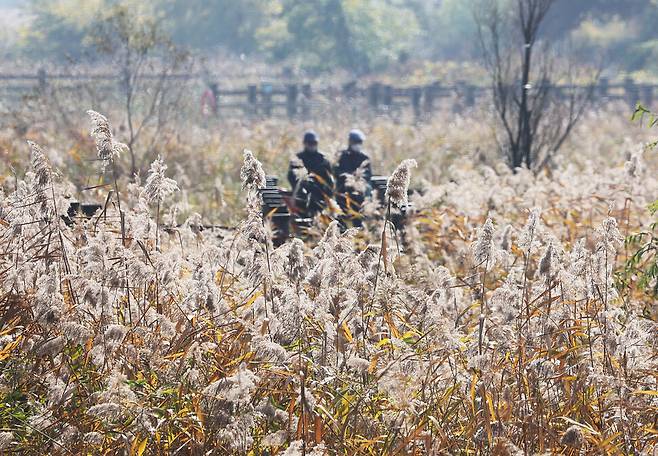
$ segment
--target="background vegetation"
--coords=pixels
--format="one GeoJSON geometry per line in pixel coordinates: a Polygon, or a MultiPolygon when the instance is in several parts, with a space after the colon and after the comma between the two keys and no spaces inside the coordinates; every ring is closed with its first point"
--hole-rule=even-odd
{"type": "MultiPolygon", "coordinates": [[[[24,17],[23,21],[12,21],[13,36],[19,36],[3,51],[10,54],[54,58],[78,58],[94,55],[90,37],[98,25],[117,7],[125,7],[136,20],[157,22],[178,44],[211,56],[219,54],[280,63],[314,72],[342,69],[359,74],[375,71],[392,70],[409,62],[445,60],[473,60],[479,56],[473,12],[477,0],[249,0],[237,2],[229,0],[196,1],[164,0],[141,2],[130,0],[28,0],[7,2],[5,8],[24,17]]],[[[615,61],[616,71],[640,72],[655,69],[658,46],[654,26],[658,18],[656,0],[583,0],[576,2],[558,1],[542,30],[542,37],[571,43],[586,59],[615,61]]]]}

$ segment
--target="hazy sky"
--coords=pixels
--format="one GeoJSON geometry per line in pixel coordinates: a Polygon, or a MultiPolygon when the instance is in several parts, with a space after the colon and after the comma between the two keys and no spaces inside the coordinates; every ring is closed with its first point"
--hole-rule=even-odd
{"type": "Polygon", "coordinates": [[[13,30],[23,23],[25,19],[24,13],[20,7],[27,0],[0,0],[0,25],[3,29],[0,33],[0,39],[11,41],[15,38],[13,30]]]}

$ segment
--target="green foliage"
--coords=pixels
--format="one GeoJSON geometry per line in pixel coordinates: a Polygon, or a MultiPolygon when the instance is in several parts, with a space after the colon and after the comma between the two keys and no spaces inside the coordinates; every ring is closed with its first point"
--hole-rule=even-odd
{"type": "MultiPolygon", "coordinates": [[[[628,236],[625,241],[626,245],[637,249],[627,261],[622,276],[622,282],[628,286],[631,277],[634,277],[639,288],[654,297],[658,297],[658,217],[655,222],[651,224],[647,230],[628,236]]],[[[649,127],[655,127],[658,123],[658,116],[642,105],[638,104],[631,120],[642,122],[646,120],[649,127]]],[[[649,205],[648,209],[652,215],[658,214],[658,199],[649,205]]],[[[658,144],[658,140],[647,147],[654,150],[658,144]]]]}
{"type": "Polygon", "coordinates": [[[638,104],[632,116],[632,121],[637,121],[639,120],[642,124],[646,118],[647,120],[648,126],[651,127],[658,125],[658,116],[645,107],[641,104],[638,104]]]}
{"type": "Polygon", "coordinates": [[[69,8],[61,2],[58,9],[46,0],[31,0],[29,7],[29,12],[34,18],[29,27],[24,31],[23,42],[24,49],[28,54],[37,56],[50,55],[55,57],[68,56],[76,59],[84,52],[84,48],[80,45],[85,35],[85,30],[92,19],[81,14],[73,15],[68,12],[77,11],[74,7],[69,8]],[[79,43],[74,45],[71,43],[79,43]]]}
{"type": "MultiPolygon", "coordinates": [[[[341,67],[358,73],[381,69],[392,65],[406,55],[419,59],[471,59],[477,56],[475,43],[474,0],[212,0],[155,0],[151,2],[132,0],[28,0],[27,17],[31,17],[21,34],[22,49],[29,55],[78,59],[94,51],[88,39],[113,7],[120,6],[130,12],[130,19],[139,22],[150,19],[166,30],[176,44],[207,52],[222,48],[236,54],[258,55],[274,62],[296,63],[307,69],[323,71],[341,67]]],[[[655,38],[654,25],[658,20],[658,10],[654,0],[583,0],[578,2],[557,2],[542,31],[543,37],[551,40],[572,37],[592,60],[603,52],[629,70],[652,69],[658,60],[658,42],[655,38]]],[[[510,0],[496,0],[503,5],[510,0]]]]}
{"type": "Polygon", "coordinates": [[[354,48],[365,56],[365,63],[356,66],[366,69],[379,68],[398,59],[405,53],[410,52],[413,41],[420,33],[418,22],[414,14],[409,9],[375,0],[359,1],[344,1],[348,25],[353,41],[354,48]]]}
{"type": "Polygon", "coordinates": [[[476,57],[477,49],[475,38],[477,31],[476,25],[473,19],[473,0],[444,0],[437,5],[423,0],[409,0],[408,2],[416,15],[422,30],[426,32],[421,39],[419,43],[426,52],[426,56],[444,59],[452,59],[476,57]]]}
{"type": "MultiPolygon", "coordinates": [[[[643,124],[646,119],[648,127],[654,127],[658,125],[658,116],[642,105],[638,104],[632,116],[632,121],[638,121],[643,124]]],[[[653,149],[658,147],[658,140],[657,140],[647,145],[647,149],[653,149]]]]}
{"type": "MultiPolygon", "coordinates": [[[[151,16],[143,16],[133,17],[128,9],[118,4],[103,11],[102,17],[86,35],[85,42],[92,46],[94,50],[102,54],[111,55],[128,51],[140,56],[145,56],[161,47],[167,47],[170,43],[167,34],[163,33],[157,21],[151,16]]],[[[123,64],[132,64],[129,61],[123,64]]]]}
{"type": "Polygon", "coordinates": [[[31,0],[29,11],[35,19],[25,36],[24,49],[34,55],[68,55],[76,59],[105,46],[97,39],[100,31],[108,28],[106,22],[114,17],[112,12],[119,8],[126,12],[119,27],[145,36],[153,24],[166,31],[174,42],[194,48],[208,50],[222,46],[236,53],[262,53],[272,61],[293,61],[308,69],[329,70],[341,67],[361,72],[380,68],[395,61],[400,55],[408,52],[421,32],[414,11],[406,6],[374,0],[249,0],[238,2],[231,0],[159,0],[146,5],[130,0],[111,1],[107,0],[62,0],[55,3],[44,0],[31,0]]]}
{"type": "MultiPolygon", "coordinates": [[[[656,228],[658,228],[658,223],[652,223],[649,228],[650,231],[646,231],[634,234],[627,237],[626,242],[626,246],[635,246],[639,245],[639,247],[626,263],[624,274],[626,278],[635,276],[637,287],[653,296],[658,296],[658,261],[658,237],[656,234],[656,228]]],[[[629,284],[628,279],[624,283],[629,284]]]]}
{"type": "Polygon", "coordinates": [[[150,28],[161,20],[161,15],[154,7],[154,5],[133,0],[124,0],[117,2],[106,0],[60,0],[56,2],[45,0],[30,0],[27,12],[34,18],[28,29],[24,30],[23,47],[28,54],[39,57],[46,56],[50,58],[64,57],[76,60],[84,56],[94,55],[98,51],[105,52],[105,44],[100,50],[98,36],[109,28],[116,27],[120,19],[124,31],[150,28]],[[117,18],[119,11],[123,11],[123,18],[117,18]]]}
{"type": "Polygon", "coordinates": [[[554,27],[556,35],[571,32],[571,36],[576,44],[583,48],[587,53],[606,56],[625,69],[631,71],[644,70],[655,71],[658,60],[658,42],[655,38],[655,25],[658,20],[658,9],[654,0],[628,0],[621,2],[614,0],[584,0],[580,2],[556,2],[556,12],[564,21],[553,21],[561,23],[561,27],[554,27]]]}
{"type": "Polygon", "coordinates": [[[161,0],[161,7],[173,40],[179,44],[201,49],[207,49],[222,45],[238,53],[249,53],[258,50],[258,44],[256,31],[268,24],[268,18],[277,12],[277,1],[267,0],[161,0]]]}
{"type": "Polygon", "coordinates": [[[410,9],[375,0],[281,0],[280,12],[270,24],[257,31],[262,50],[274,60],[291,59],[298,62],[301,66],[314,69],[327,70],[337,66],[361,72],[379,68],[394,61],[403,53],[410,50],[413,41],[418,35],[420,31],[416,17],[410,9]]]}
{"type": "Polygon", "coordinates": [[[309,67],[327,69],[332,65],[349,66],[361,57],[356,49],[351,45],[352,41],[347,23],[346,13],[341,0],[315,0],[302,2],[295,0],[283,0],[281,3],[282,9],[277,21],[272,26],[260,31],[260,37],[264,39],[263,49],[275,59],[297,58],[302,65],[309,67]]]}

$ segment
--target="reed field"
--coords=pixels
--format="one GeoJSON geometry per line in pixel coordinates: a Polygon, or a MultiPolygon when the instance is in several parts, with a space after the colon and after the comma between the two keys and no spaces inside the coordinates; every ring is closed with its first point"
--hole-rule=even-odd
{"type": "Polygon", "coordinates": [[[500,157],[488,110],[480,108],[458,114],[443,112],[416,124],[373,115],[362,119],[330,112],[320,121],[197,119],[160,128],[146,127],[136,146],[138,176],[130,176],[124,118],[114,110],[98,113],[80,107],[51,113],[28,112],[3,123],[0,140],[0,454],[277,455],[611,454],[653,455],[658,442],[658,330],[656,234],[658,186],[657,129],[631,121],[629,110],[589,110],[558,154],[544,169],[511,171],[500,157]],[[260,193],[267,175],[279,176],[283,187],[290,154],[298,150],[303,129],[314,126],[321,138],[320,148],[333,160],[354,125],[365,130],[374,173],[390,177],[383,207],[373,199],[365,204],[365,227],[341,232],[331,206],[315,222],[308,235],[274,247],[271,222],[261,214],[260,193]],[[103,206],[92,217],[63,218],[72,201],[95,202],[103,206]],[[409,198],[414,207],[399,230],[389,220],[409,198]]]}

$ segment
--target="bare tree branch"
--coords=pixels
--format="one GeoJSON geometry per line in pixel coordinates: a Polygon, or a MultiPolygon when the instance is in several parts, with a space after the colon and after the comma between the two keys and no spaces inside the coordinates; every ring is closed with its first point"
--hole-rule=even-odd
{"type": "MultiPolygon", "coordinates": [[[[542,43],[540,39],[541,27],[556,0],[516,0],[512,5],[511,15],[504,15],[498,0],[479,3],[474,15],[484,64],[490,75],[495,113],[507,139],[501,146],[501,152],[507,156],[513,169],[523,166],[536,169],[540,168],[560,149],[591,101],[591,87],[582,95],[572,88],[566,101],[562,96],[561,90],[556,84],[562,83],[562,76],[556,65],[557,61],[548,43],[542,43]]],[[[570,62],[567,68],[567,76],[571,75],[574,64],[570,62]]]]}

